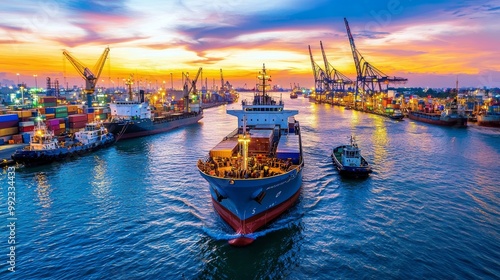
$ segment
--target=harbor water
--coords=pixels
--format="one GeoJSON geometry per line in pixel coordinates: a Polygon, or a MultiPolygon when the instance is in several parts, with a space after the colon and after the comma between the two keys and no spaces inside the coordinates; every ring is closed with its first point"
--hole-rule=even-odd
{"type": "Polygon", "coordinates": [[[237,119],[225,113],[226,108],[240,109],[240,103],[205,110],[205,116],[199,123],[162,134],[118,142],[113,146],[79,158],[40,167],[15,169],[16,204],[15,211],[15,272],[9,272],[9,247],[8,177],[5,169],[0,180],[0,217],[1,279],[380,279],[500,279],[500,130],[469,125],[466,129],[447,128],[405,120],[400,122],[379,116],[327,105],[311,103],[304,97],[291,100],[283,93],[286,108],[300,110],[296,118],[301,124],[305,164],[302,189],[299,202],[272,224],[255,234],[256,242],[245,248],[232,248],[227,241],[234,237],[232,229],[217,215],[212,207],[208,184],[198,173],[195,163],[236,127],[237,119]],[[373,166],[373,172],[366,180],[350,180],[341,178],[332,164],[330,153],[334,145],[347,144],[351,135],[355,136],[363,155],[373,166]]]}

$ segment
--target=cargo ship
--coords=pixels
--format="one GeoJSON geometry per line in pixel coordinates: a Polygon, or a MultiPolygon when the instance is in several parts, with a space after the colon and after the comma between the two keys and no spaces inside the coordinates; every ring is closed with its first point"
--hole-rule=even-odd
{"type": "Polygon", "coordinates": [[[117,139],[126,139],[156,134],[166,132],[176,128],[196,123],[203,118],[203,111],[199,104],[190,104],[189,99],[185,96],[185,110],[181,112],[153,112],[153,107],[149,103],[144,101],[144,93],[141,89],[140,94],[140,101],[117,101],[109,104],[110,108],[110,118],[103,123],[108,130],[115,135],[117,139]]]}
{"type": "Polygon", "coordinates": [[[101,123],[95,122],[89,123],[81,130],[73,134],[73,137],[65,137],[63,141],[59,141],[54,135],[53,131],[49,130],[46,125],[39,121],[35,130],[31,136],[29,145],[19,150],[15,151],[11,157],[14,162],[28,166],[35,166],[63,160],[69,157],[79,156],[112,145],[115,141],[113,134],[109,133],[101,123]]]}
{"type": "Polygon", "coordinates": [[[489,106],[487,111],[481,113],[481,114],[477,115],[477,125],[481,126],[492,127],[500,127],[500,106],[496,105],[497,106],[489,106]]]}
{"type": "Polygon", "coordinates": [[[228,242],[234,246],[245,246],[251,244],[254,240],[253,233],[271,222],[292,206],[299,197],[302,180],[302,170],[304,165],[301,140],[301,134],[299,122],[293,117],[298,114],[298,110],[285,110],[283,99],[276,100],[269,95],[269,77],[264,66],[258,77],[259,81],[252,101],[242,100],[242,110],[227,110],[228,114],[236,116],[238,120],[238,127],[210,150],[208,157],[198,160],[197,166],[201,175],[208,182],[214,208],[225,222],[231,226],[236,232],[236,237],[228,242]]]}
{"type": "Polygon", "coordinates": [[[408,111],[408,117],[412,120],[438,125],[444,126],[457,127],[467,127],[467,118],[464,113],[458,110],[458,105],[456,99],[454,101],[448,104],[444,110],[440,113],[427,112],[413,111],[408,111]]]}

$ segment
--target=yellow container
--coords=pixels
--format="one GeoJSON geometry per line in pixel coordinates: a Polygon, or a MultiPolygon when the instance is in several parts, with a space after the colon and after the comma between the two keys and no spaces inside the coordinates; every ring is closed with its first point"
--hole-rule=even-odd
{"type": "Polygon", "coordinates": [[[0,137],[5,136],[17,134],[19,132],[18,127],[13,127],[9,128],[6,128],[0,129],[0,137]]]}

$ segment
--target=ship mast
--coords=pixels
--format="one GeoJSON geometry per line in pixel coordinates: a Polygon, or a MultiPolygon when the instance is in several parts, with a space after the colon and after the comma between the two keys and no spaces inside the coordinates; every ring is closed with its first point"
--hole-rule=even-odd
{"type": "Polygon", "coordinates": [[[247,170],[248,166],[248,144],[250,141],[250,137],[246,137],[249,136],[246,132],[246,115],[244,115],[243,118],[243,129],[242,133],[238,137],[238,142],[242,144],[242,165],[241,169],[243,170],[247,170]]]}

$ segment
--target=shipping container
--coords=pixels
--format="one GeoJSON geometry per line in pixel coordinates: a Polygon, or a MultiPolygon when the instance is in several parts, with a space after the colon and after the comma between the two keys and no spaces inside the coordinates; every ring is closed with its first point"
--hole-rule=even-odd
{"type": "Polygon", "coordinates": [[[34,125],[30,126],[27,126],[19,127],[19,132],[27,132],[34,131],[34,125]]]}
{"type": "Polygon", "coordinates": [[[26,121],[24,122],[19,122],[19,127],[32,126],[34,126],[34,122],[32,121],[26,121]]]}
{"type": "Polygon", "coordinates": [[[84,121],[86,122],[88,120],[87,115],[83,114],[74,114],[76,115],[72,115],[68,116],[68,119],[70,123],[73,122],[80,122],[84,121]]]}
{"type": "Polygon", "coordinates": [[[291,159],[293,164],[298,164],[300,161],[300,146],[299,135],[294,134],[282,135],[277,147],[276,153],[276,157],[279,159],[286,160],[291,159]]]}
{"type": "Polygon", "coordinates": [[[209,153],[211,157],[224,157],[229,158],[236,154],[237,149],[238,145],[238,141],[235,139],[230,139],[232,140],[223,141],[218,144],[213,148],[211,149],[209,153]]]}
{"type": "Polygon", "coordinates": [[[69,128],[84,128],[87,123],[86,121],[82,122],[77,122],[69,123],[69,128]]]}
{"type": "Polygon", "coordinates": [[[0,136],[5,136],[17,134],[19,132],[18,127],[12,127],[8,128],[4,128],[0,129],[0,136]]]}

